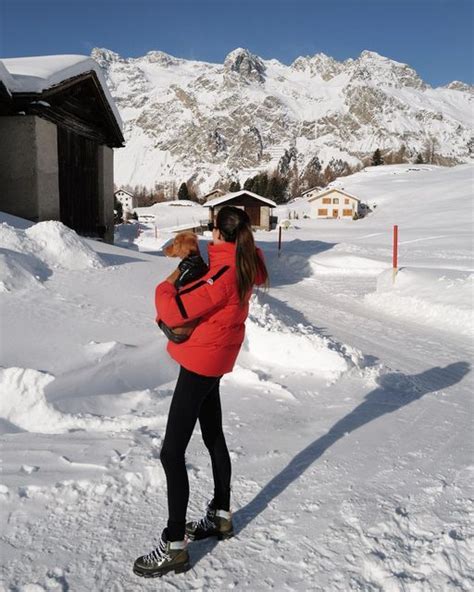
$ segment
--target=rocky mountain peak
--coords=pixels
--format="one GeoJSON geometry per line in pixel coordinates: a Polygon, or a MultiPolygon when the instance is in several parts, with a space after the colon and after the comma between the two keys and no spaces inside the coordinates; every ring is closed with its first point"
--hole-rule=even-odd
{"type": "Polygon", "coordinates": [[[231,75],[226,79],[231,81],[233,76],[237,75],[241,81],[248,83],[255,82],[262,84],[265,80],[265,75],[266,67],[263,61],[257,56],[253,54],[248,50],[243,48],[237,48],[227,55],[224,62],[224,66],[226,73],[231,75]]]}
{"type": "Polygon", "coordinates": [[[460,81],[456,80],[451,82],[443,87],[444,88],[452,90],[458,90],[463,92],[467,92],[471,94],[474,94],[474,85],[470,85],[460,81]]]}
{"type": "Polygon", "coordinates": [[[368,50],[364,50],[356,60],[349,59],[344,62],[346,71],[350,74],[350,82],[364,82],[373,81],[380,85],[396,87],[410,87],[418,89],[424,89],[428,87],[418,75],[416,71],[405,63],[401,63],[381,55],[376,52],[368,50]]]}
{"type": "Polygon", "coordinates": [[[162,66],[167,67],[182,64],[183,60],[175,57],[162,51],[150,51],[145,55],[145,59],[150,63],[155,63],[162,66]]]}
{"type": "Polygon", "coordinates": [[[326,81],[338,75],[343,70],[343,64],[331,57],[323,53],[318,53],[313,56],[306,56],[297,58],[291,65],[291,68],[308,73],[313,76],[317,75],[326,81]]]}
{"type": "Polygon", "coordinates": [[[119,62],[126,63],[126,61],[117,53],[110,50],[106,48],[99,48],[97,47],[92,49],[91,56],[102,68],[107,69],[111,64],[115,62],[119,62]]]}

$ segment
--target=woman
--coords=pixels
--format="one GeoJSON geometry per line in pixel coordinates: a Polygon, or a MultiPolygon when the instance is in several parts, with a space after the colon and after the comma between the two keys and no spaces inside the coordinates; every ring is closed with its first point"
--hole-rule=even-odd
{"type": "Polygon", "coordinates": [[[172,328],[199,318],[199,322],[188,340],[182,343],[168,342],[168,351],[172,358],[180,364],[180,371],[170,408],[165,436],[160,456],[167,478],[169,518],[158,547],[135,561],[134,571],[137,575],[148,577],[160,576],[170,571],[181,572],[190,568],[185,536],[192,540],[215,536],[221,539],[233,536],[230,502],[231,463],[223,431],[219,387],[221,375],[231,372],[243,341],[249,301],[254,285],[268,284],[268,275],[261,250],[255,246],[250,220],[246,211],[225,205],[218,213],[215,226],[212,231],[213,240],[209,245],[209,271],[202,279],[178,291],[174,285],[180,274],[179,268],[156,288],[155,302],[159,319],[172,328]],[[214,497],[208,506],[206,515],[197,522],[185,523],[189,494],[189,485],[185,462],[185,452],[198,418],[204,442],[210,454],[214,481],[214,497]]]}

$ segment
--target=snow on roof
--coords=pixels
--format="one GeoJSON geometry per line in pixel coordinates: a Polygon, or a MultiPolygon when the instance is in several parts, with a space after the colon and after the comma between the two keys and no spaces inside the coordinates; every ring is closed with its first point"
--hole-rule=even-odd
{"type": "Polygon", "coordinates": [[[0,82],[2,82],[8,94],[11,96],[11,91],[10,89],[14,82],[10,74],[1,60],[0,61],[0,82]]]}
{"type": "Polygon", "coordinates": [[[204,199],[205,198],[215,193],[221,193],[223,195],[225,192],[219,188],[216,188],[209,192],[204,195],[204,199]]]}
{"type": "Polygon", "coordinates": [[[231,192],[224,195],[208,201],[203,204],[204,207],[212,207],[226,202],[242,195],[248,195],[273,207],[278,205],[273,201],[247,190],[242,190],[237,192],[231,192]]]}
{"type": "Polygon", "coordinates": [[[301,196],[305,196],[304,195],[315,190],[321,190],[321,187],[319,186],[313,186],[312,188],[305,190],[307,191],[302,192],[301,196]]]}
{"type": "MultiPolygon", "coordinates": [[[[80,55],[48,55],[46,56],[39,56],[4,59],[0,61],[7,70],[9,77],[7,88],[12,92],[31,92],[40,93],[78,75],[94,71],[98,78],[106,98],[122,131],[123,127],[121,117],[109,90],[101,69],[97,62],[88,56],[80,55]]],[[[2,71],[0,68],[0,76],[2,71]]]]}
{"type": "Polygon", "coordinates": [[[121,188],[116,191],[115,191],[114,195],[121,192],[126,194],[130,196],[130,197],[134,197],[134,195],[128,191],[124,189],[121,188]]]}
{"type": "Polygon", "coordinates": [[[354,199],[359,202],[361,201],[360,199],[344,190],[340,188],[336,187],[328,187],[323,191],[313,197],[308,199],[309,202],[314,201],[322,197],[328,193],[332,191],[336,191],[346,196],[354,199]]]}

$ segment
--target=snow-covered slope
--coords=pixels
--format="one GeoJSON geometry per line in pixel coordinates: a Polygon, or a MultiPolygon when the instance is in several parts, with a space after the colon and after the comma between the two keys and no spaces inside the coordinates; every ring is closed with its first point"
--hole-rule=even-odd
{"type": "MultiPolygon", "coordinates": [[[[233,464],[233,506],[237,537],[224,543],[204,542],[189,544],[193,569],[186,574],[165,576],[159,583],[160,590],[279,590],[423,592],[467,591],[472,588],[471,561],[473,546],[469,468],[472,463],[472,341],[468,330],[468,300],[472,292],[472,167],[410,167],[377,167],[336,182],[378,206],[370,216],[358,221],[296,219],[284,234],[282,254],[277,256],[277,232],[257,232],[256,238],[265,253],[271,276],[270,292],[255,294],[247,324],[247,337],[235,370],[222,381],[224,423],[233,464]],[[390,271],[392,223],[400,225],[400,271],[393,284],[390,271]]],[[[2,323],[0,386],[1,503],[0,576],[2,592],[156,590],[156,582],[143,582],[131,573],[132,560],[154,545],[166,518],[165,478],[158,458],[177,369],[165,352],[165,339],[154,324],[153,288],[177,263],[162,256],[162,239],[153,254],[149,228],[127,249],[78,238],[72,248],[68,231],[42,224],[32,225],[4,215],[1,252],[5,262],[21,260],[25,274],[39,262],[49,271],[40,281],[12,285],[0,295],[2,323]],[[71,267],[59,253],[75,249],[79,258],[94,252],[100,264],[71,267]],[[37,247],[45,241],[49,253],[37,247]]],[[[187,451],[191,488],[189,517],[198,517],[211,493],[211,468],[198,432],[187,451]]],[[[280,210],[282,216],[292,208],[305,207],[301,200],[280,210]]]]}
{"type": "Polygon", "coordinates": [[[363,51],[358,58],[339,62],[323,54],[298,58],[290,67],[275,60],[264,60],[242,48],[232,51],[220,65],[175,58],[158,50],[138,58],[124,58],[109,50],[96,48],[91,55],[102,67],[125,124],[126,148],[116,151],[115,179],[117,184],[142,184],[152,188],[157,183],[192,179],[204,191],[210,189],[218,179],[231,175],[243,180],[257,171],[281,166],[292,169],[296,161],[300,174],[317,159],[323,168],[331,162],[337,171],[341,159],[355,166],[377,148],[396,151],[406,146],[406,155],[414,157],[418,152],[433,151],[447,164],[470,160],[472,148],[472,87],[455,82],[445,87],[431,88],[410,67],[370,51],[363,51]]]}

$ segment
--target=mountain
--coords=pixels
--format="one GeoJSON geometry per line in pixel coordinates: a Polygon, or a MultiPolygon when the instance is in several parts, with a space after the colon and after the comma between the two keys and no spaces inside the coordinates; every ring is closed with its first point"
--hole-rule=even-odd
{"type": "Polygon", "coordinates": [[[452,164],[469,161],[474,150],[471,127],[474,88],[457,80],[443,87],[433,88],[426,84],[411,67],[370,51],[363,51],[358,58],[340,62],[322,53],[296,59],[289,67],[274,59],[265,60],[242,48],[237,48],[226,57],[222,65],[177,58],[160,51],[152,51],[139,58],[124,58],[109,49],[94,48],[91,55],[101,66],[124,122],[126,147],[115,151],[115,178],[117,184],[143,185],[150,188],[156,184],[193,180],[202,192],[211,189],[217,181],[239,177],[241,182],[258,171],[279,167],[288,170],[297,164],[300,175],[308,167],[324,167],[332,161],[335,169],[345,161],[352,166],[360,165],[379,147],[383,153],[405,150],[408,157],[429,150],[440,164],[452,164]]]}

